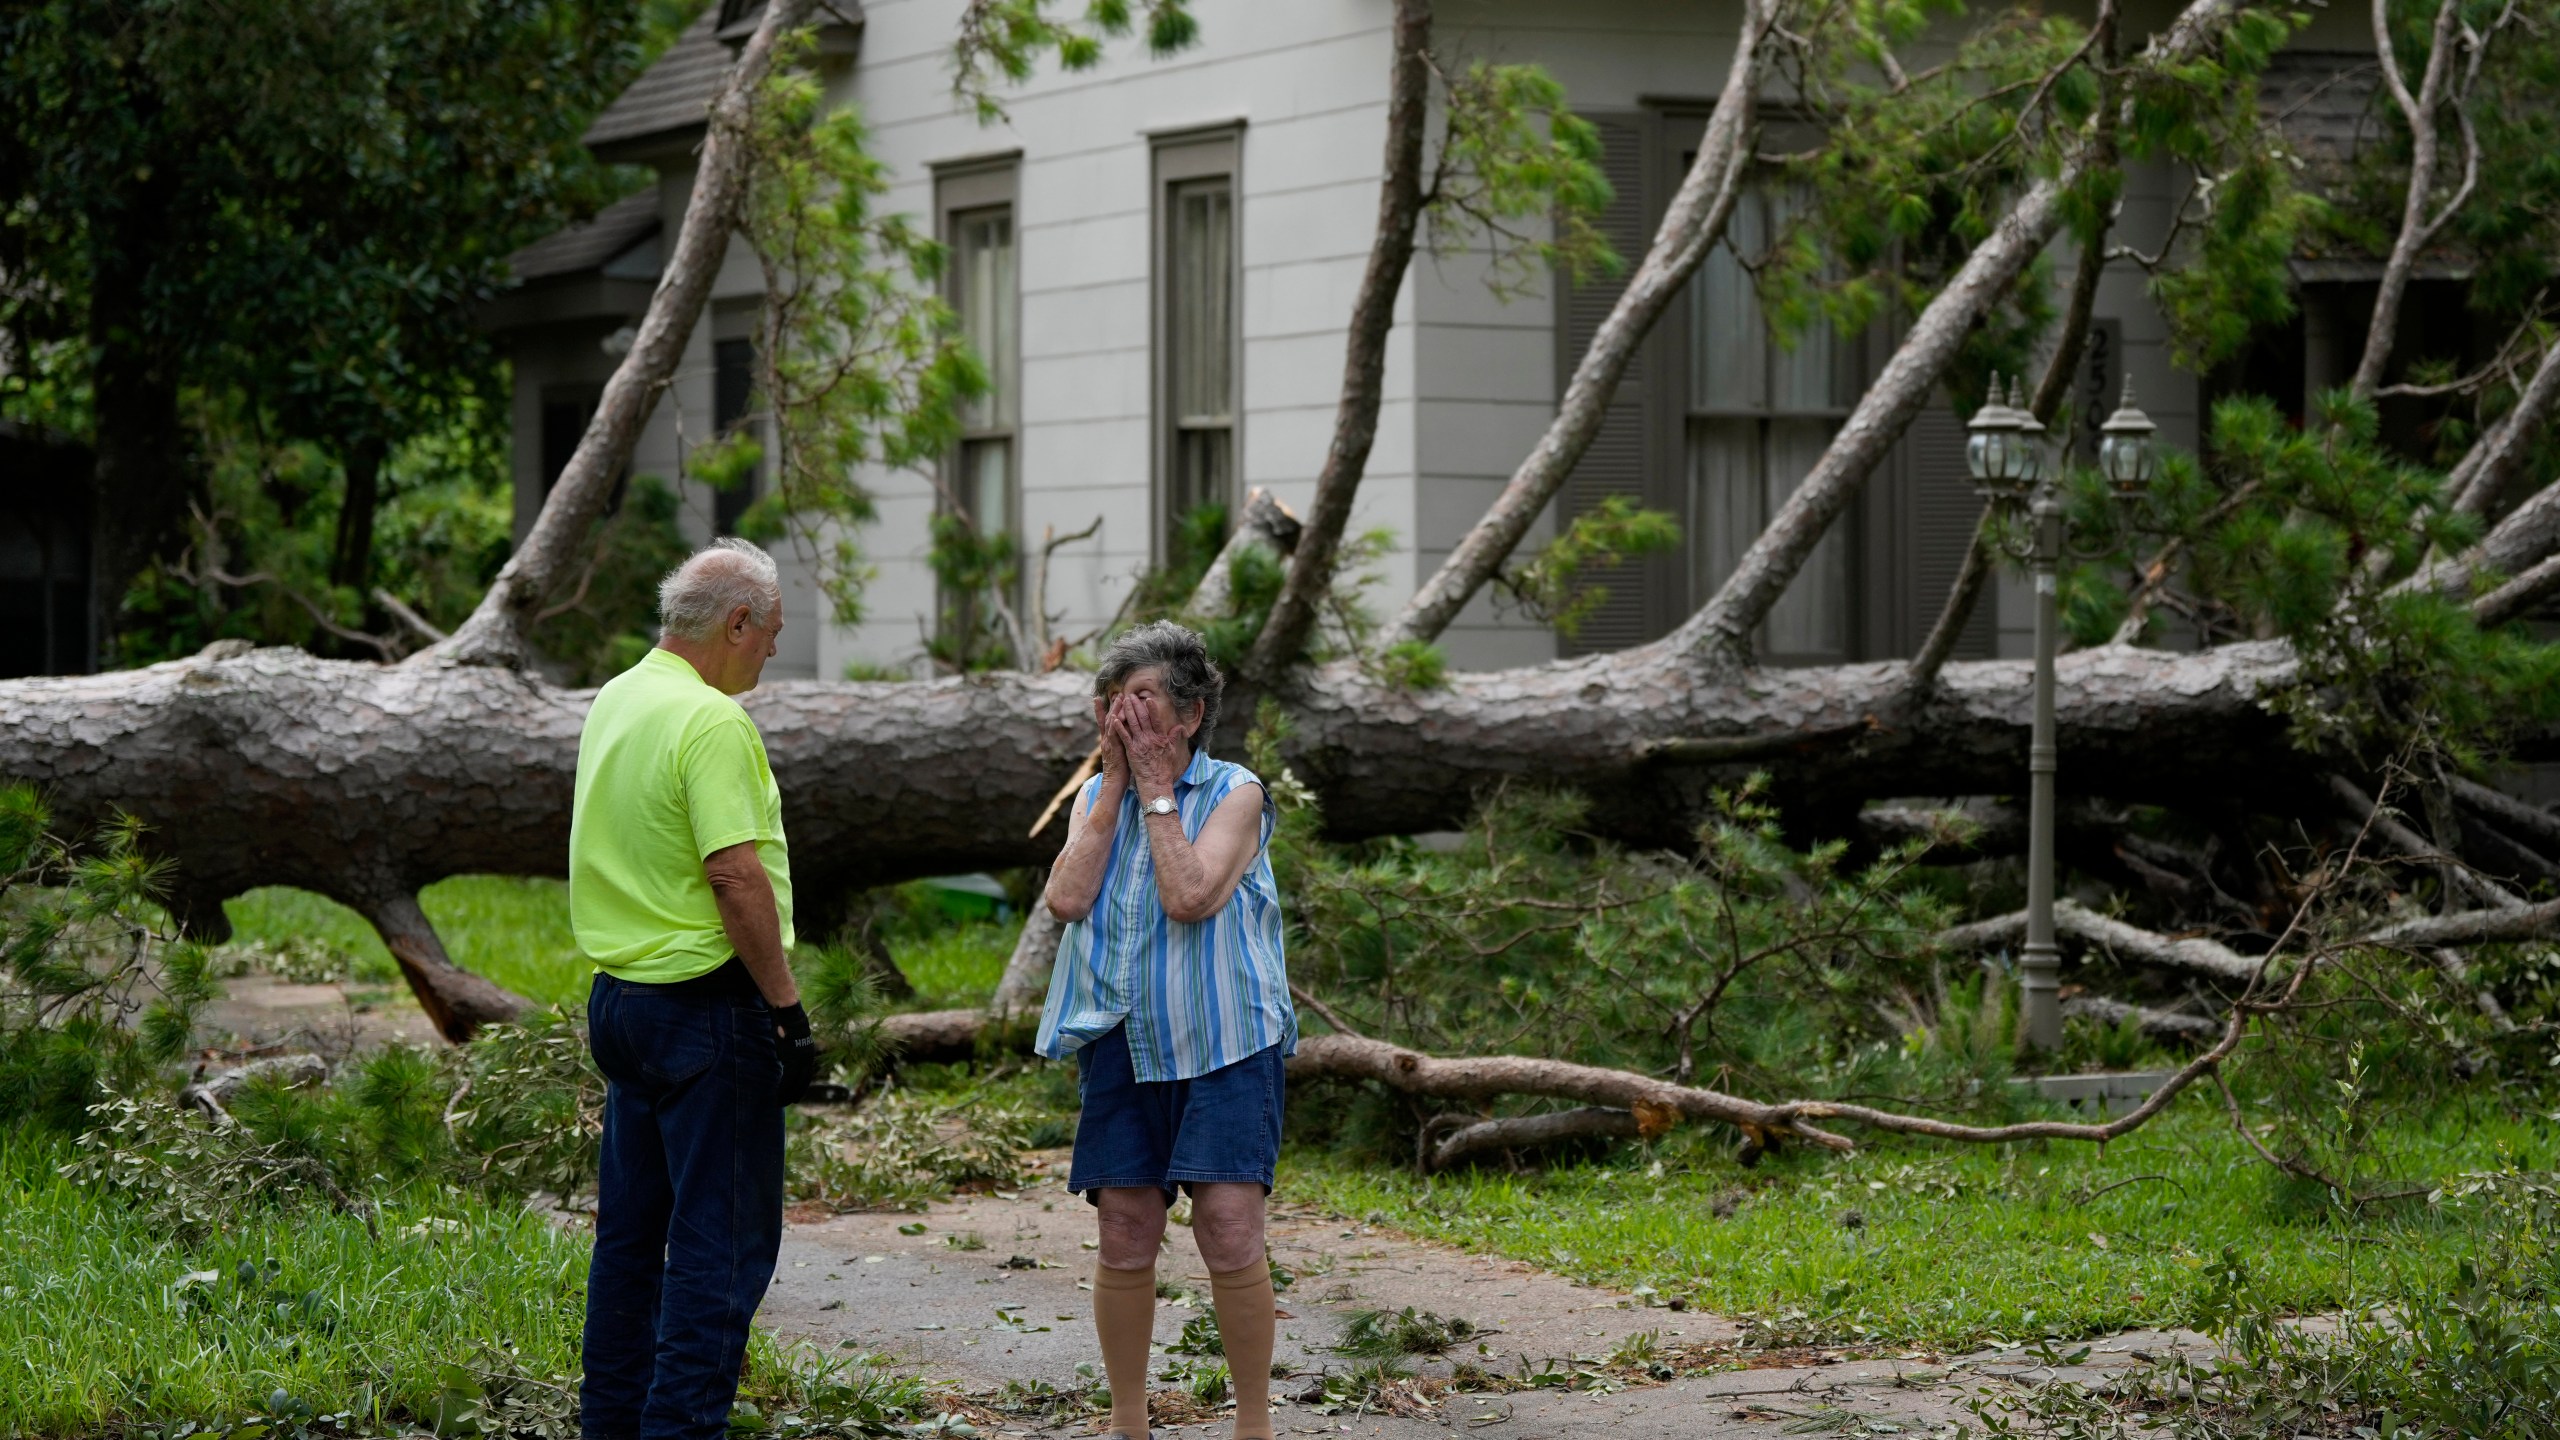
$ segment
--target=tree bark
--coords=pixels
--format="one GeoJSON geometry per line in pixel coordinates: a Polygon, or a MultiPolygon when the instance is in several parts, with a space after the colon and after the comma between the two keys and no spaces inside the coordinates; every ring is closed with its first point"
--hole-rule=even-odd
{"type": "Polygon", "coordinates": [[[1332,580],[1336,557],[1374,441],[1383,392],[1385,354],[1396,298],[1411,262],[1423,201],[1423,144],[1429,109],[1431,0],[1396,0],[1393,25],[1394,53],[1376,234],[1352,313],[1334,433],[1316,483],[1315,498],[1280,593],[1243,666],[1245,675],[1266,680],[1291,663],[1303,649],[1332,580]]]}
{"type": "Polygon", "coordinates": [[[2531,442],[2560,399],[2560,343],[2547,347],[2536,369],[2507,414],[2499,418],[2447,478],[2453,509],[2458,513],[2486,515],[2531,456],[2531,442]]]}
{"type": "Polygon", "coordinates": [[[2066,1018],[2086,1017],[2110,1028],[2132,1018],[2149,1037],[2169,1041],[2209,1040],[2221,1032],[2222,1024],[2206,1017],[2160,1010],[2104,997],[2080,995],[2064,1002],[2063,1011],[2066,1018]]]}
{"type": "Polygon", "coordinates": [[[417,999],[440,1034],[456,1044],[470,1040],[482,1026],[514,1022],[532,1007],[524,998],[453,964],[412,891],[393,888],[342,896],[374,924],[417,999]]]}
{"type": "Polygon", "coordinates": [[[2520,617],[2560,590],[2560,553],[2548,557],[2516,577],[2477,599],[2472,605],[2472,617],[2476,625],[2485,628],[2498,626],[2520,617]]]}
{"type": "Polygon", "coordinates": [[[194,489],[188,432],[179,414],[180,358],[152,314],[152,256],[161,248],[170,180],[157,176],[139,181],[118,214],[92,218],[89,330],[95,466],[91,518],[91,634],[106,648],[119,627],[122,601],[135,578],[155,562],[172,558],[183,545],[190,498],[194,489]]]}
{"type": "Polygon", "coordinates": [[[2533,806],[2488,786],[2456,776],[2449,787],[2457,801],[2474,809],[2506,828],[2560,853],[2560,816],[2533,806]]]}
{"type": "Polygon", "coordinates": [[[576,566],[584,539],[600,516],[656,404],[673,376],[709,295],[748,195],[751,108],[773,62],[778,40],[804,23],[815,0],[771,0],[709,106],[709,121],[691,195],[670,257],[629,351],[615,368],[590,423],[529,532],[471,615],[446,641],[420,652],[410,663],[524,668],[532,661],[526,631],[547,597],[576,566]]]}
{"type": "MultiPolygon", "coordinates": [[[[218,923],[218,901],[258,884],[297,884],[355,903],[461,873],[561,874],[578,735],[592,691],[556,688],[520,671],[375,666],[273,649],[98,675],[31,679],[0,684],[0,772],[47,786],[67,824],[126,808],[156,826],[154,845],[176,863],[174,905],[194,924],[218,923]]],[[[1525,780],[1586,790],[1595,831],[1646,844],[1684,845],[1711,787],[1762,768],[1791,796],[1834,803],[1887,794],[1979,794],[2007,790],[2023,762],[2029,687],[2022,662],[1954,664],[1924,703],[1904,704],[1899,663],[1707,678],[1660,647],[1521,670],[1455,674],[1443,690],[1395,689],[1338,662],[1279,696],[1295,724],[1285,752],[1341,836],[1401,833],[1460,824],[1486,789],[1525,780]]],[[[973,869],[1047,863],[1057,838],[1030,836],[1030,821],[1092,744],[1086,676],[1003,673],[892,686],[774,681],[743,698],[763,733],[784,798],[799,886],[812,892],[973,869]]],[[[2317,785],[2258,701],[2293,672],[2284,646],[2262,642],[2189,655],[2109,648],[2063,659],[2060,725],[2092,793],[2168,804],[2204,795],[2295,799],[2317,785]]]]}
{"type": "Polygon", "coordinates": [[[1523,1116],[1488,1119],[1461,1126],[1428,1143],[1424,1168],[1433,1171],[1445,1169],[1461,1160],[1486,1152],[1535,1148],[1571,1140],[1650,1138],[1634,1110],[1595,1106],[1523,1116]]]}
{"type": "MultiPolygon", "coordinates": [[[[2122,959],[2183,971],[2220,981],[2246,983],[2259,973],[2260,958],[2242,955],[2218,943],[2200,938],[2171,938],[2118,921],[2063,898],[2055,903],[2056,932],[2112,952],[2122,959]]],[[[2023,940],[2027,919],[2024,910],[1952,928],[1939,934],[1938,942],[1950,948],[1981,949],[2023,940]]]]}
{"type": "Polygon", "coordinates": [[[1016,946],[988,1004],[989,1013],[1001,1017],[1037,1008],[1044,1002],[1064,926],[1036,894],[1016,946]]]}
{"type": "Polygon", "coordinates": [[[1575,367],[1556,416],[1494,503],[1433,576],[1420,587],[1380,638],[1381,645],[1435,640],[1509,556],[1562,486],[1600,429],[1610,400],[1643,340],[1723,234],[1744,178],[1756,129],[1762,47],[1776,11],[1768,0],[1747,0],[1728,74],[1690,170],[1673,198],[1647,254],[1575,367]]]}
{"type": "Polygon", "coordinates": [[[2453,59],[2453,34],[2460,7],[2452,0],[2440,0],[2431,46],[2418,93],[2413,97],[2398,66],[2389,27],[2389,0],[2372,0],[2372,28],[2379,65],[2387,88],[2410,128],[2413,148],[2402,221],[2383,269],[2358,366],[2350,382],[2350,393],[2357,399],[2370,399],[2379,387],[2396,338],[2398,316],[2417,254],[2461,202],[2460,195],[2434,221],[2427,218],[2440,156],[2440,127],[2437,120],[2453,59]]]}
{"type": "Polygon", "coordinates": [[[362,594],[368,591],[381,470],[387,448],[380,439],[368,438],[349,446],[344,460],[345,491],[338,522],[329,579],[332,585],[351,588],[362,594]]]}

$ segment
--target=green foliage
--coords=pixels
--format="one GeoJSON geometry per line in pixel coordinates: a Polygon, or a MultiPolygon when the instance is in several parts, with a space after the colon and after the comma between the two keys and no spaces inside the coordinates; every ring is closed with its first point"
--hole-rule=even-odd
{"type": "Polygon", "coordinates": [[[1286,814],[1282,824],[1293,974],[1365,1032],[1435,1053],[1528,1053],[1688,1078],[1710,1074],[1740,1093],[1924,1095],[1960,1108],[1996,1110],[2009,1103],[2001,1085],[1985,1084],[1976,1058],[1905,1041],[1905,1012],[1932,983],[1928,938],[1945,923],[1945,906],[1912,873],[1931,846],[1913,841],[1855,868],[1840,844],[1792,850],[1757,784],[1720,795],[1693,857],[1624,851],[1580,836],[1583,801],[1519,788],[1490,796],[1452,846],[1427,848],[1404,840],[1335,848],[1304,843],[1286,814]]]}
{"type": "Polygon", "coordinates": [[[2466,768],[2500,749],[2509,738],[2560,713],[2560,648],[2536,640],[2520,627],[2485,632],[2472,624],[2463,601],[2399,585],[2431,550],[2456,553],[2477,535],[2477,521],[2448,510],[2441,479],[2382,446],[2374,411],[2336,392],[2321,397],[2316,425],[2295,431],[2265,399],[2238,396],[2214,407],[2205,459],[2169,456],[2142,504],[2130,511],[2112,501],[2093,472],[2071,479],[2070,518],[2075,532],[2117,549],[2116,574],[2126,573],[2148,534],[2179,537],[2193,555],[2179,593],[2205,639],[2283,638],[2302,659],[2298,681],[2271,703],[2292,722],[2294,744],[2375,770],[2411,746],[2466,768]]]}
{"type": "Polygon", "coordinates": [[[851,1112],[806,1116],[788,1138],[788,1192],[793,1200],[824,1204],[839,1210],[917,1209],[948,1193],[954,1186],[975,1183],[1003,1186],[1020,1183],[1022,1154],[1027,1147],[1033,1120],[1022,1110],[970,1090],[953,1096],[925,1098],[893,1089],[851,1112]]]}
{"type": "Polygon", "coordinates": [[[179,1108],[147,1082],[96,1103],[66,1176],[114,1194],[181,1234],[207,1234],[251,1210],[320,1208],[341,1211],[372,1225],[384,1198],[412,1187],[466,1186],[485,1194],[519,1199],[540,1191],[565,1200],[586,1190],[595,1173],[604,1089],[577,1026],[556,1010],[517,1026],[493,1027],[471,1046],[436,1052],[394,1045],[351,1059],[324,1085],[298,1085],[277,1074],[251,1076],[217,1113],[179,1108]]]}
{"type": "MultiPolygon", "coordinates": [[[[631,0],[491,0],[461,8],[362,0],[319,8],[53,0],[10,8],[0,29],[0,199],[0,268],[16,279],[0,300],[8,353],[39,357],[30,384],[0,383],[0,410],[81,433],[141,424],[158,433],[184,393],[244,412],[274,444],[307,443],[336,471],[371,473],[406,442],[447,425],[456,407],[493,395],[494,362],[474,312],[509,283],[508,254],[615,198],[619,179],[578,143],[588,120],[634,71],[638,5],[631,0]]],[[[146,496],[129,483],[108,525],[166,557],[181,545],[192,485],[146,496]]],[[[363,609],[371,535],[357,506],[336,569],[363,609]]],[[[145,623],[174,625],[172,587],[214,588],[219,580],[161,572],[141,592],[145,623]]],[[[338,619],[345,607],[323,589],[278,576],[338,619]]]]}
{"type": "Polygon", "coordinates": [[[1229,530],[1229,515],[1226,506],[1212,503],[1198,506],[1175,518],[1164,563],[1140,575],[1131,604],[1130,617],[1133,625],[1179,617],[1221,550],[1229,530]]]}
{"type": "Polygon", "coordinates": [[[174,561],[146,569],[126,595],[115,645],[122,663],[144,664],[191,654],[216,639],[232,638],[376,658],[416,648],[424,638],[389,621],[369,593],[382,588],[437,627],[449,629],[464,619],[511,550],[512,504],[504,403],[473,393],[391,452],[381,467],[369,586],[334,585],[331,571],[345,469],[316,443],[274,439],[272,422],[247,403],[200,391],[191,412],[210,504],[190,522],[191,546],[174,561]]]}
{"type": "Polygon", "coordinates": [[[1527,614],[1570,639],[1578,634],[1580,623],[1607,600],[1610,592],[1605,585],[1585,583],[1586,572],[1596,569],[1613,571],[1630,559],[1676,549],[1682,536],[1677,519],[1668,512],[1641,508],[1628,496],[1605,496],[1600,506],[1577,515],[1566,528],[1532,558],[1497,577],[1497,582],[1527,614]]]}
{"type": "MultiPolygon", "coordinates": [[[[2197,228],[2192,254],[2160,269],[2151,280],[2151,294],[2170,324],[2174,357],[2180,368],[2201,371],[2238,353],[2252,336],[2294,313],[2290,265],[2304,234],[2324,211],[2320,201],[2295,189],[2291,170],[2282,158],[2261,147],[2235,146],[2227,167],[2214,177],[2211,203],[2197,228]]],[[[2248,104],[2255,107],[2254,87],[2250,87],[2248,104]]]]}
{"type": "Polygon", "coordinates": [[[176,934],[157,903],[166,868],[147,856],[140,822],[121,816],[77,846],[52,834],[50,813],[32,786],[0,784],[0,1005],[0,1116],[37,1133],[74,1134],[85,1126],[88,1108],[113,1091],[139,1085],[186,1054],[196,1013],[218,990],[205,950],[176,934]]]}
{"type": "Polygon", "coordinates": [[[1618,274],[1625,266],[1594,225],[1614,196],[1601,165],[1602,144],[1597,129],[1567,108],[1564,87],[1541,65],[1475,63],[1445,79],[1444,129],[1424,197],[1424,217],[1435,254],[1468,249],[1480,236],[1492,242],[1487,283],[1498,296],[1512,297],[1534,289],[1559,269],[1579,281],[1597,273],[1618,274]]]}
{"type": "Polygon", "coordinates": [[[1039,657],[1021,655],[1011,601],[1021,573],[1019,549],[1011,533],[982,534],[966,515],[946,510],[931,516],[928,564],[939,586],[940,623],[926,644],[926,654],[941,672],[970,674],[1034,663],[1039,657]]]}
{"type": "MultiPolygon", "coordinates": [[[[819,76],[806,65],[778,65],[755,102],[746,232],[764,268],[765,298],[757,347],[757,392],[773,423],[776,484],[746,517],[750,533],[791,539],[821,559],[820,582],[838,624],[858,623],[869,569],[853,536],[874,514],[872,495],[854,477],[863,467],[912,467],[938,462],[958,440],[960,406],[986,392],[985,370],[961,340],[953,314],[938,292],[944,250],[905,216],[877,214],[875,206],[891,185],[887,167],[866,151],[867,133],[855,108],[827,106],[819,76]]],[[[742,457],[735,451],[714,453],[715,473],[736,468],[742,457]]]]}
{"type": "Polygon", "coordinates": [[[859,1084],[875,1070],[886,1055],[879,1019],[883,1009],[880,992],[851,936],[825,946],[801,947],[792,962],[814,1035],[826,1057],[832,1074],[843,1083],[859,1084]]]}
{"type": "Polygon", "coordinates": [[[1447,663],[1445,655],[1435,643],[1418,640],[1405,640],[1394,643],[1376,654],[1369,664],[1368,669],[1381,683],[1398,688],[1416,690],[1440,689],[1447,685],[1447,663]]]}
{"type": "Polygon", "coordinates": [[[1335,1348],[1336,1352],[1370,1359],[1391,1359],[1416,1355],[1437,1355],[1479,1334],[1480,1327],[1463,1317],[1447,1316],[1409,1306],[1398,1311],[1366,1309],[1352,1313],[1335,1348]]]}
{"type": "Polygon", "coordinates": [[[637,663],[656,642],[656,588],[661,579],[691,552],[679,526],[680,502],[675,492],[658,478],[643,475],[624,485],[619,504],[600,520],[591,536],[585,565],[567,593],[537,614],[531,633],[536,647],[562,667],[570,684],[596,685],[637,663]]]}
{"type": "Polygon", "coordinates": [[[1127,37],[1135,26],[1143,25],[1146,46],[1156,58],[1166,58],[1197,42],[1197,22],[1185,0],[1086,0],[1081,16],[1065,17],[1047,0],[978,0],[965,10],[954,49],[954,93],[970,103],[982,123],[994,124],[1007,115],[994,93],[998,79],[1017,84],[1031,77],[1043,56],[1054,54],[1063,71],[1086,71],[1101,62],[1105,40],[1127,37]]]}

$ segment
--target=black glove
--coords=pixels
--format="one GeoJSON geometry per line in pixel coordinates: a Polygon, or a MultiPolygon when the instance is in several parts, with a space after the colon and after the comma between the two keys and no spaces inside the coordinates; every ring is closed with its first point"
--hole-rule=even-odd
{"type": "Polygon", "coordinates": [[[819,1055],[806,1011],[800,1003],[794,1003],[786,1007],[773,1008],[772,1015],[778,1030],[782,1076],[778,1094],[780,1104],[788,1106],[804,1098],[818,1073],[819,1055]]]}

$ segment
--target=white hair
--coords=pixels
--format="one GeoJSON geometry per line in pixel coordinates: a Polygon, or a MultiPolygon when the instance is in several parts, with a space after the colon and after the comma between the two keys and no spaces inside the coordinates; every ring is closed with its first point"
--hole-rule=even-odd
{"type": "Polygon", "coordinates": [[[665,577],[658,588],[662,638],[706,641],[717,635],[737,606],[748,606],[753,623],[768,627],[778,612],[781,599],[777,567],[771,556],[757,545],[736,537],[721,537],[691,556],[665,577]]]}

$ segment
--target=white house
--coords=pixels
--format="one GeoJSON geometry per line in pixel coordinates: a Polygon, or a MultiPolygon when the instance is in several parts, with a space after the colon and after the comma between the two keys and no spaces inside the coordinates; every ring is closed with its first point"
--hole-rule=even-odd
{"type": "MultiPolygon", "coordinates": [[[[1372,239],[1387,104],[1390,0],[1196,0],[1201,43],[1160,62],[1125,42],[1095,71],[1041,74],[1005,96],[1009,120],[986,126],[953,94],[951,50],[964,0],[834,0],[823,64],[829,96],[859,107],[898,184],[889,205],[932,220],[953,253],[951,293],[995,372],[996,398],[943,477],[962,503],[1029,540],[1102,522],[1095,539],[1062,551],[1047,593],[1071,632],[1103,623],[1163,547],[1169,518],[1190,502],[1263,486],[1303,510],[1331,433],[1351,304],[1372,239]]],[[[1612,599],[1572,643],[1481,596],[1443,639],[1454,664],[1489,668],[1660,635],[1701,600],[1824,444],[1888,343],[1814,335],[1790,352],[1770,343],[1731,251],[1719,251],[1654,336],[1558,505],[1566,511],[1624,492],[1682,517],[1687,550],[1612,580],[1612,599]]],[[[1396,534],[1377,599],[1399,604],[1477,518],[1550,419],[1566,374],[1615,292],[1560,284],[1505,301],[1486,288],[1483,255],[1418,258],[1397,302],[1380,428],[1354,525],[1396,534]]],[[[600,155],[655,166],[660,183],[517,256],[521,284],[490,315],[514,364],[518,527],[528,524],[614,363],[604,341],[639,315],[686,198],[705,101],[755,5],[723,0],[597,120],[587,140],[600,155]]],[[[1603,228],[1622,255],[1640,256],[1726,72],[1732,7],[1651,0],[1441,0],[1435,30],[1444,51],[1546,65],[1602,133],[1618,199],[1603,228]]],[[[1773,618],[1763,644],[1773,660],[1808,662],[1906,655],[1934,620],[1979,512],[1963,477],[1960,423],[1944,405],[1919,422],[1773,618]]],[[[835,677],[851,666],[914,666],[939,606],[924,556],[936,487],[919,474],[878,474],[879,520],[860,539],[877,568],[863,625],[795,624],[784,635],[783,673],[835,677]]],[[[736,245],[674,389],[640,444],[639,471],[678,477],[684,452],[745,414],[758,273],[736,245]]],[[[2094,427],[2128,371],[2168,445],[2191,446],[2214,380],[2173,369],[2139,269],[2122,262],[2105,276],[2077,410],[2094,427]]],[[[2310,99],[2286,114],[2302,145],[2355,144],[2372,82],[2334,84],[2341,52],[2368,48],[2354,16],[2325,15],[2275,79],[2310,99]]],[[[2302,397],[2344,373],[2331,332],[2353,334],[2363,265],[2304,277],[2306,317],[2287,352],[2252,362],[2251,379],[2302,397]]],[[[2120,239],[2156,246],[2186,181],[2160,170],[2133,177],[2120,239]]],[[[2029,612],[2019,587],[2004,584],[1959,654],[2024,653],[2029,612]]],[[[706,535],[729,524],[746,500],[687,485],[687,524],[706,535]]],[[[2152,2],[2129,7],[2135,34],[2173,12],[2152,2]]],[[[796,614],[817,615],[801,563],[796,614]]]]}

